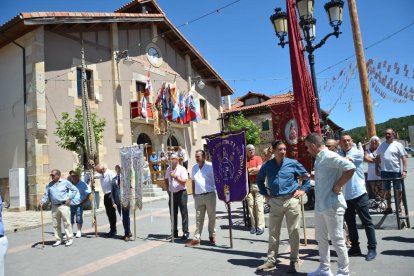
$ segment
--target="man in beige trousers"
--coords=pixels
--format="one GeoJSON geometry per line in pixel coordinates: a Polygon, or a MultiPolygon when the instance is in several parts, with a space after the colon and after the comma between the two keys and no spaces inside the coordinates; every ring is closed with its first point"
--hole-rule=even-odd
{"type": "Polygon", "coordinates": [[[251,227],[250,232],[251,234],[262,235],[264,232],[265,227],[264,212],[264,205],[263,196],[259,192],[258,185],[257,187],[256,180],[257,174],[262,166],[263,162],[261,157],[255,154],[255,149],[253,145],[250,144],[246,146],[247,154],[247,166],[249,177],[249,192],[246,199],[247,201],[250,220],[251,227]]]}
{"type": "Polygon", "coordinates": [[[278,254],[280,238],[280,231],[284,216],[285,217],[289,236],[289,243],[291,248],[290,263],[287,273],[296,273],[298,268],[299,252],[299,243],[300,239],[299,235],[300,221],[300,197],[310,189],[309,175],[303,166],[297,161],[286,157],[286,146],[283,141],[279,140],[272,143],[272,146],[275,157],[264,164],[259,171],[257,178],[257,184],[261,193],[266,199],[270,207],[269,220],[269,244],[266,262],[257,268],[257,272],[274,270],[278,254]],[[298,177],[305,181],[299,186],[297,179],[298,177]],[[266,177],[268,181],[268,192],[264,184],[266,177]]]}
{"type": "Polygon", "coordinates": [[[209,222],[208,221],[209,240],[210,244],[214,246],[216,242],[215,238],[216,232],[215,233],[216,213],[216,192],[213,168],[212,164],[206,160],[205,153],[203,150],[196,150],[195,156],[197,164],[192,169],[192,184],[196,213],[196,229],[194,234],[194,238],[185,245],[189,247],[195,246],[200,244],[202,230],[204,222],[205,214],[207,211],[209,222]]]}

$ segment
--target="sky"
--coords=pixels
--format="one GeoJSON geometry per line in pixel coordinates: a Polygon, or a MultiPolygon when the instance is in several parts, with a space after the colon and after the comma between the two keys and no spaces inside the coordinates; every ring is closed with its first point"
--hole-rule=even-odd
{"type": "MultiPolygon", "coordinates": [[[[206,0],[202,1],[186,0],[157,0],[158,3],[171,21],[178,26],[230,4],[228,7],[187,25],[179,29],[185,36],[230,85],[235,91],[233,98],[243,95],[250,91],[271,95],[286,93],[292,86],[288,47],[280,48],[269,18],[276,6],[286,10],[285,0],[260,1],[234,0],[206,0]]],[[[376,0],[357,0],[357,5],[362,36],[366,60],[372,58],[376,69],[378,63],[386,61],[387,65],[378,70],[409,88],[414,86],[414,52],[412,48],[414,44],[414,19],[411,14],[414,9],[414,1],[407,0],[380,1],[376,0]],[[406,64],[409,71],[408,76],[404,77],[403,70],[406,64]],[[396,62],[401,69],[399,74],[393,69],[396,62]],[[407,26],[409,27],[390,37],[389,36],[407,26]],[[387,72],[388,64],[392,64],[391,72],[387,72]]],[[[330,111],[330,119],[345,129],[365,125],[365,120],[358,73],[355,69],[356,61],[347,1],[345,0],[343,22],[340,28],[342,33],[339,38],[331,37],[325,45],[315,51],[316,71],[322,110],[330,111]]],[[[22,12],[43,11],[75,11],[110,12],[126,4],[130,0],[38,0],[34,1],[20,0],[0,0],[0,25],[22,12]]],[[[409,100],[404,103],[397,103],[393,101],[404,99],[379,84],[386,96],[385,100],[370,85],[375,122],[380,123],[389,119],[414,114],[414,102],[409,100]]],[[[317,20],[316,31],[316,42],[332,31],[323,6],[328,1],[315,1],[314,15],[317,20]]]]}

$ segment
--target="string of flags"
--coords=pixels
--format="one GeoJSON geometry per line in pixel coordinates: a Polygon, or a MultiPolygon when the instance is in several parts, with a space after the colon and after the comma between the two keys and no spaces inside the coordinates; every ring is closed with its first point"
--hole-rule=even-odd
{"type": "Polygon", "coordinates": [[[149,98],[153,91],[151,80],[150,71],[149,69],[146,83],[144,95],[141,100],[141,116],[146,119],[147,124],[149,116],[148,110],[149,106],[152,106],[152,116],[154,120],[154,130],[155,134],[163,134],[167,131],[166,126],[167,121],[176,123],[185,124],[192,122],[199,123],[202,119],[200,104],[200,100],[195,95],[195,87],[193,84],[189,92],[183,92],[178,89],[175,81],[171,84],[163,82],[156,98],[155,103],[151,105],[149,98]]]}

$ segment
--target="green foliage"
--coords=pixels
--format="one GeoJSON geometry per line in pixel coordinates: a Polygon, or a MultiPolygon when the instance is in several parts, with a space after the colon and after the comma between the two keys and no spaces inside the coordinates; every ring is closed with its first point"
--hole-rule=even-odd
{"type": "Polygon", "coordinates": [[[260,144],[260,131],[261,133],[259,126],[252,121],[247,119],[242,115],[244,114],[237,114],[239,115],[234,115],[230,116],[228,126],[228,130],[232,131],[239,130],[243,128],[249,129],[246,132],[246,143],[256,145],[260,144]]]}
{"type": "MultiPolygon", "coordinates": [[[[404,140],[409,140],[408,126],[414,125],[414,115],[410,115],[405,117],[395,118],[389,120],[383,123],[376,124],[376,128],[377,136],[384,137],[385,130],[388,128],[393,128],[397,134],[398,132],[399,139],[404,140]]],[[[358,127],[344,132],[351,135],[354,141],[359,142],[367,141],[371,138],[367,136],[367,131],[365,126],[363,127],[358,127]]]]}
{"type": "MultiPolygon", "coordinates": [[[[72,119],[66,111],[61,114],[61,120],[57,120],[56,123],[57,126],[54,134],[58,136],[59,139],[57,143],[62,148],[71,151],[77,151],[77,139],[85,152],[86,148],[84,137],[83,118],[82,112],[79,108],[75,110],[75,115],[72,119]]],[[[92,123],[94,131],[96,143],[98,145],[102,139],[103,131],[107,122],[103,119],[98,119],[96,114],[92,112],[92,123]]]]}

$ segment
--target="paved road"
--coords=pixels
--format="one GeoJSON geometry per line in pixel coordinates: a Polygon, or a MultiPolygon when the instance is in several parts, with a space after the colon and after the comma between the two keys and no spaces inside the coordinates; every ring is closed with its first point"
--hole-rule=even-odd
{"type": "MultiPolygon", "coordinates": [[[[73,245],[67,248],[63,246],[52,248],[53,238],[51,225],[45,227],[46,246],[42,250],[40,228],[8,234],[9,249],[6,261],[6,275],[123,275],[251,275],[255,273],[255,268],[263,262],[267,248],[267,229],[262,236],[251,235],[242,225],[241,204],[235,203],[233,217],[235,223],[233,232],[234,247],[229,249],[229,238],[227,214],[223,203],[218,202],[217,237],[217,246],[213,247],[206,242],[195,248],[186,248],[181,240],[173,244],[165,240],[170,228],[167,200],[145,204],[143,211],[137,211],[137,241],[126,242],[118,239],[95,238],[91,229],[85,229],[91,234],[76,240],[73,245]]],[[[414,232],[412,228],[401,230],[377,230],[378,248],[378,259],[372,262],[366,262],[363,257],[351,257],[351,275],[414,275],[414,232]]],[[[318,254],[313,229],[308,229],[309,244],[300,248],[301,257],[300,272],[296,275],[304,275],[318,267],[318,254]]],[[[268,274],[283,275],[289,262],[289,248],[286,229],[283,228],[278,269],[268,274]]],[[[410,207],[414,211],[414,158],[410,158],[408,178],[406,182],[410,207]]],[[[107,218],[101,213],[98,217],[99,231],[102,235],[109,230],[107,218]]],[[[190,195],[189,199],[190,225],[193,232],[195,220],[194,204],[190,195]]],[[[360,229],[361,245],[365,244],[366,240],[364,232],[360,229]]],[[[118,235],[123,236],[122,226],[118,220],[118,235]]],[[[86,217],[85,228],[90,228],[90,220],[86,217]]],[[[333,256],[332,265],[335,272],[336,258],[333,256]]],[[[207,239],[207,233],[204,231],[202,238],[207,239]]]]}

